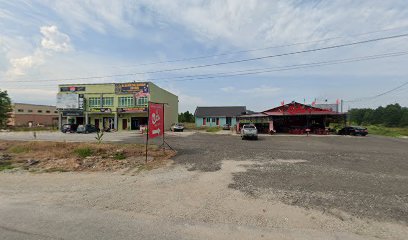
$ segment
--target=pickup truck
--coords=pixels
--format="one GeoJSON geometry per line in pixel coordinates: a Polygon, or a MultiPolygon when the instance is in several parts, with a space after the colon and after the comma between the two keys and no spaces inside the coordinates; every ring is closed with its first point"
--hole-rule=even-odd
{"type": "Polygon", "coordinates": [[[258,132],[255,126],[256,125],[250,124],[246,124],[245,126],[244,124],[241,130],[241,138],[244,139],[251,138],[257,140],[258,138],[258,132]]]}

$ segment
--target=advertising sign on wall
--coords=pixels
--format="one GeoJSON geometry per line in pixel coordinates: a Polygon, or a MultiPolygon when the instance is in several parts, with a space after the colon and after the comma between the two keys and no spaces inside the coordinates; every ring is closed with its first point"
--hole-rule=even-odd
{"type": "Polygon", "coordinates": [[[149,88],[148,83],[134,82],[135,83],[121,83],[115,84],[115,93],[118,94],[148,94],[149,92],[149,88]]]}
{"type": "Polygon", "coordinates": [[[90,111],[93,112],[108,113],[112,113],[112,109],[108,108],[91,108],[90,111]]]}
{"type": "Polygon", "coordinates": [[[154,137],[162,136],[164,131],[164,105],[162,104],[150,103],[149,106],[149,114],[148,121],[149,119],[148,126],[148,132],[149,138],[156,138],[154,137]]]}
{"type": "Polygon", "coordinates": [[[119,113],[134,113],[147,112],[147,107],[133,107],[131,108],[118,108],[117,111],[119,113]]]}
{"type": "Polygon", "coordinates": [[[78,109],[80,108],[79,103],[79,95],[74,93],[69,93],[63,94],[59,93],[58,95],[57,93],[57,99],[56,108],[59,109],[78,109]]]}
{"type": "Polygon", "coordinates": [[[80,87],[74,86],[71,86],[67,87],[60,87],[60,92],[70,92],[85,91],[86,89],[86,88],[82,86],[80,87]]]}

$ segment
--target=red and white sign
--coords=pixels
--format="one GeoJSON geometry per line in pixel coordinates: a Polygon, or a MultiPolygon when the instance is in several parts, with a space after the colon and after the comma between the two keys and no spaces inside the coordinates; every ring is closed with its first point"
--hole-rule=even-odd
{"type": "Polygon", "coordinates": [[[149,115],[148,132],[149,138],[154,138],[160,136],[162,136],[164,131],[164,106],[163,104],[149,103],[149,115]]]}

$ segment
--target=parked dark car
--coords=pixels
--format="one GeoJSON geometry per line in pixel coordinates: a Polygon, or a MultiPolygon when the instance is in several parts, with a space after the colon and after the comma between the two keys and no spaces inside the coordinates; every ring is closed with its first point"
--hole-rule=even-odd
{"type": "Polygon", "coordinates": [[[225,124],[224,126],[223,124],[223,130],[230,130],[231,126],[229,124],[225,124]]]}
{"type": "Polygon", "coordinates": [[[83,133],[87,134],[88,133],[98,132],[101,130],[95,126],[90,124],[85,124],[87,125],[79,125],[76,132],[79,133],[83,133]]]}
{"type": "Polygon", "coordinates": [[[347,126],[349,127],[345,127],[338,131],[338,134],[341,135],[350,135],[357,136],[357,135],[361,136],[365,136],[369,133],[368,132],[367,128],[362,127],[358,126],[347,126]]]}
{"type": "Polygon", "coordinates": [[[61,129],[61,132],[64,133],[70,132],[71,133],[75,133],[77,131],[78,125],[76,124],[64,124],[61,129]]]}

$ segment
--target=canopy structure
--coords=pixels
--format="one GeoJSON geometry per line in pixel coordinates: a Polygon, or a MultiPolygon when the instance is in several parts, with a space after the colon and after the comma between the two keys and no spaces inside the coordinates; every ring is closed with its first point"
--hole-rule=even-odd
{"type": "Polygon", "coordinates": [[[325,109],[303,104],[296,102],[291,102],[291,103],[270,109],[264,111],[259,113],[247,115],[241,115],[239,118],[240,125],[247,123],[254,123],[260,130],[260,132],[271,133],[279,132],[288,133],[301,134],[306,133],[327,134],[330,129],[328,129],[330,123],[335,123],[339,124],[346,120],[344,113],[340,113],[332,109],[325,109]]]}

